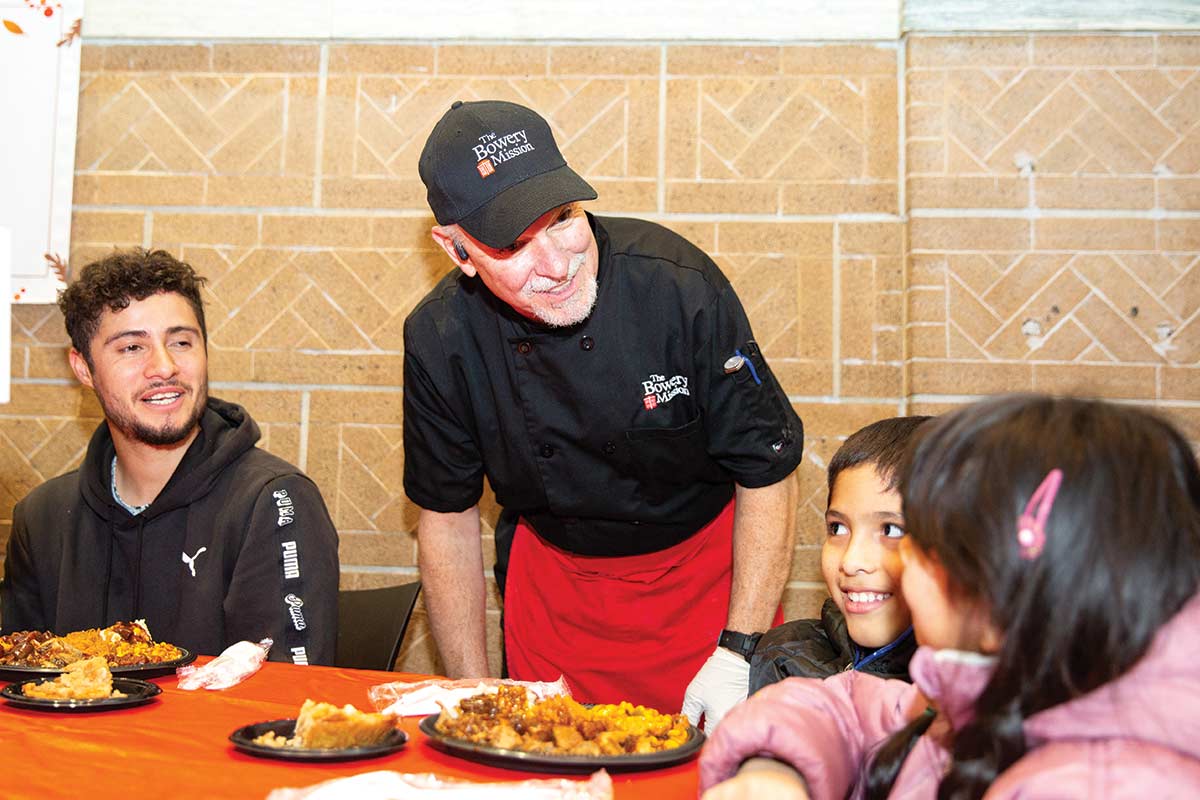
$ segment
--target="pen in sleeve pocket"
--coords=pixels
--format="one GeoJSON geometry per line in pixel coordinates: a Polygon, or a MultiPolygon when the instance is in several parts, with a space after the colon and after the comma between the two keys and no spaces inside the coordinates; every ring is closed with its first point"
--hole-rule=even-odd
{"type": "Polygon", "coordinates": [[[741,349],[736,349],[734,353],[724,364],[724,373],[731,374],[738,371],[744,366],[749,367],[751,376],[757,385],[761,385],[762,382],[751,360],[742,354],[741,349]]]}

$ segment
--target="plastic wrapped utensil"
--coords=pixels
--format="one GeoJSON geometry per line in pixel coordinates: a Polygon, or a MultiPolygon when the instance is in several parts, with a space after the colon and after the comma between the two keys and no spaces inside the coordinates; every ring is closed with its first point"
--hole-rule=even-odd
{"type": "Polygon", "coordinates": [[[265,660],[274,640],[265,638],[257,643],[244,640],[231,645],[213,660],[199,667],[192,665],[181,667],[176,670],[179,689],[192,690],[203,688],[213,690],[225,689],[238,684],[258,671],[265,660]]]}
{"type": "Polygon", "coordinates": [[[431,679],[413,683],[393,682],[371,686],[367,693],[376,710],[404,716],[422,716],[447,710],[454,717],[454,710],[461,699],[484,693],[495,693],[500,685],[523,685],[529,692],[533,701],[560,695],[571,695],[564,678],[560,676],[558,680],[551,682],[530,682],[489,678],[452,680],[448,679],[431,679]]]}

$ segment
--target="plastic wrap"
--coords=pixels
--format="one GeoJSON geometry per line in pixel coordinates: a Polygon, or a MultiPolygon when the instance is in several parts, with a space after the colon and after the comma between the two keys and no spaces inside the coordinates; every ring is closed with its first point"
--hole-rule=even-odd
{"type": "Polygon", "coordinates": [[[414,683],[394,682],[369,687],[368,694],[377,711],[405,716],[423,716],[440,712],[444,709],[453,710],[462,699],[483,693],[494,693],[500,685],[518,685],[526,687],[535,701],[558,695],[571,695],[564,679],[561,675],[558,680],[551,682],[531,682],[485,678],[455,680],[443,679],[427,680],[414,683]]]}
{"type": "Polygon", "coordinates": [[[225,689],[238,684],[258,671],[265,660],[274,640],[265,638],[257,643],[244,640],[231,645],[213,660],[201,666],[185,666],[177,669],[178,688],[189,690],[203,688],[213,690],[225,689]]]}
{"type": "Polygon", "coordinates": [[[611,800],[613,793],[612,780],[605,770],[598,770],[586,780],[542,779],[508,782],[475,783],[443,777],[430,773],[401,773],[390,771],[376,771],[328,781],[303,788],[282,788],[273,790],[266,800],[494,800],[611,800]]]}

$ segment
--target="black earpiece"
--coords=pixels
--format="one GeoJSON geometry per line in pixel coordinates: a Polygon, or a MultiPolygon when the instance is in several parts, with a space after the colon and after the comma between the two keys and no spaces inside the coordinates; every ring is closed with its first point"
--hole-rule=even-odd
{"type": "Polygon", "coordinates": [[[469,256],[464,245],[460,241],[454,240],[453,245],[454,249],[460,260],[464,262],[469,262],[469,256]]]}

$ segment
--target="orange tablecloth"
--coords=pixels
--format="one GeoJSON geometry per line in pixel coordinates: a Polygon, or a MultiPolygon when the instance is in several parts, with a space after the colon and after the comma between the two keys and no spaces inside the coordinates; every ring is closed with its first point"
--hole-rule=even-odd
{"type": "MultiPolygon", "coordinates": [[[[237,728],[254,722],[294,717],[305,698],[372,709],[366,692],[371,685],[396,680],[418,680],[424,676],[267,662],[258,673],[236,687],[221,691],[185,691],[177,689],[175,676],[153,679],[164,691],[151,705],[105,712],[57,713],[24,710],[0,701],[0,797],[12,800],[85,797],[95,800],[106,798],[263,798],[273,787],[306,786],[331,778],[382,769],[416,773],[429,772],[476,781],[509,781],[561,775],[515,771],[480,765],[435,750],[417,727],[418,717],[405,718],[403,727],[411,737],[406,747],[394,755],[327,765],[262,759],[236,752],[227,738],[237,728]]],[[[654,771],[612,774],[616,798],[695,798],[697,789],[696,761],[654,771]]]]}

